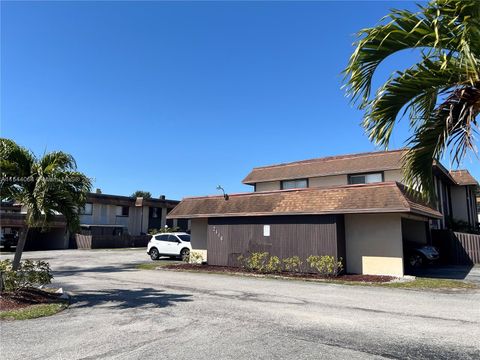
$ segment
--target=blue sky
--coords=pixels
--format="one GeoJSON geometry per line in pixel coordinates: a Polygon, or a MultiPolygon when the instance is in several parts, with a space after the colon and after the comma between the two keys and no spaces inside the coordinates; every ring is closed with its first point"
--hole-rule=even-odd
{"type": "MultiPolygon", "coordinates": [[[[252,167],[316,157],[374,150],[359,124],[363,113],[352,107],[341,89],[341,73],[353,49],[354,33],[362,28],[372,26],[393,7],[415,8],[412,2],[187,2],[1,2],[1,133],[38,154],[52,150],[61,150],[71,153],[76,159],[80,170],[95,179],[94,186],[107,193],[128,195],[138,189],[148,190],[155,196],[165,194],[170,198],[216,193],[216,185],[221,183],[228,192],[251,191],[240,182],[252,167]]],[[[411,53],[403,53],[381,66],[375,83],[385,79],[395,68],[404,69],[416,57],[411,53]]],[[[404,120],[393,135],[391,148],[401,147],[409,133],[404,120]]],[[[465,160],[464,166],[480,179],[478,159],[465,160]]]]}

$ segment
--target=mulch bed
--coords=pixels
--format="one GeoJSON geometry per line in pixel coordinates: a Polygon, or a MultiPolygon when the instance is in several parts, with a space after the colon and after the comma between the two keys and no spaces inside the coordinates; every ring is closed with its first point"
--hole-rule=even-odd
{"type": "MultiPolygon", "coordinates": [[[[274,275],[291,278],[306,279],[331,280],[376,283],[381,283],[390,282],[396,278],[391,276],[367,275],[347,274],[331,277],[313,273],[295,273],[281,272],[277,273],[265,274],[267,275],[274,275]]],[[[161,267],[163,268],[175,270],[198,270],[207,272],[228,273],[238,273],[251,274],[266,275],[264,274],[253,272],[240,268],[222,266],[187,264],[171,264],[161,267]]]]}
{"type": "Polygon", "coordinates": [[[49,292],[34,288],[27,288],[14,292],[5,292],[0,295],[0,311],[5,311],[14,310],[37,304],[44,304],[57,303],[61,301],[60,294],[49,292]]]}

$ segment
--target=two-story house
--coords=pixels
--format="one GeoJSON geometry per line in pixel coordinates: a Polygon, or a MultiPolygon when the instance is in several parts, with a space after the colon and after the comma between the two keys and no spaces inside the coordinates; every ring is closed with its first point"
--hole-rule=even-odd
{"type": "Polygon", "coordinates": [[[267,251],[282,258],[293,256],[299,256],[304,259],[310,255],[331,255],[343,259],[346,271],[350,273],[392,275],[400,276],[404,274],[404,246],[406,242],[428,243],[431,228],[445,228],[451,218],[468,221],[474,226],[477,217],[472,192],[477,183],[467,171],[449,172],[438,162],[434,165],[435,186],[438,199],[437,204],[427,204],[410,193],[402,183],[402,157],[405,150],[399,150],[328,157],[254,168],[242,182],[253,187],[254,192],[248,193],[191,198],[185,198],[167,217],[174,219],[191,219],[192,248],[207,250],[209,264],[236,266],[238,256],[255,251],[267,251]]]}
{"type": "MultiPolygon", "coordinates": [[[[188,226],[188,220],[167,220],[167,215],[180,201],[166,199],[164,195],[157,198],[147,199],[98,193],[89,193],[84,208],[80,209],[79,221],[82,233],[90,235],[117,235],[124,234],[137,235],[146,234],[151,229],[159,229],[165,227],[177,227],[185,231],[188,226]]],[[[62,215],[57,215],[49,224],[47,229],[30,229],[25,249],[30,250],[65,249],[72,246],[70,233],[67,229],[66,222],[62,215]]],[[[8,240],[5,244],[15,246],[21,229],[25,226],[26,208],[20,204],[2,202],[0,209],[0,226],[2,237],[8,240]]]]}
{"type": "MultiPolygon", "coordinates": [[[[65,218],[61,215],[55,215],[49,223],[48,229],[43,229],[31,228],[28,234],[25,250],[56,249],[63,249],[68,248],[69,242],[69,235],[67,229],[65,218]]],[[[16,246],[21,229],[26,226],[26,208],[20,204],[12,201],[2,201],[0,205],[0,230],[2,238],[2,245],[4,249],[16,246]]]]}
{"type": "Polygon", "coordinates": [[[186,229],[187,225],[187,221],[167,220],[167,214],[180,202],[175,200],[169,200],[162,196],[148,199],[98,193],[89,193],[84,207],[81,211],[80,220],[82,230],[92,234],[103,235],[112,235],[120,233],[127,233],[131,235],[136,235],[147,234],[150,229],[159,229],[166,226],[175,227],[186,229]]]}

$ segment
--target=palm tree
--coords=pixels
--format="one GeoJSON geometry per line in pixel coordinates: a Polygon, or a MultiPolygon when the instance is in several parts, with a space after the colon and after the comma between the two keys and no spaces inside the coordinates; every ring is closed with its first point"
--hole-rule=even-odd
{"type": "Polygon", "coordinates": [[[44,154],[41,158],[37,158],[28,150],[17,145],[14,141],[1,138],[0,143],[0,167],[2,174],[0,193],[0,198],[14,200],[22,204],[27,210],[25,228],[21,231],[13,263],[13,269],[18,270],[24,246],[30,229],[35,228],[46,229],[54,216],[60,214],[64,216],[69,230],[76,230],[79,225],[78,208],[84,206],[87,192],[91,189],[91,182],[86,176],[76,170],[76,163],[72,156],[63,152],[57,151],[44,154]]]}
{"type": "Polygon", "coordinates": [[[364,110],[363,125],[370,139],[378,145],[387,148],[395,124],[403,115],[408,115],[412,134],[407,143],[408,150],[404,158],[404,175],[408,186],[421,189],[425,197],[431,200],[435,197],[433,184],[432,167],[435,160],[441,158],[446,151],[450,151],[454,165],[459,165],[468,152],[477,153],[475,135],[478,131],[477,117],[480,111],[480,0],[433,0],[424,7],[418,5],[418,11],[392,10],[379,25],[359,31],[356,47],[345,70],[345,88],[353,103],[364,110]],[[373,77],[379,64],[392,55],[406,49],[418,50],[421,59],[408,69],[396,72],[371,96],[373,77]]]}

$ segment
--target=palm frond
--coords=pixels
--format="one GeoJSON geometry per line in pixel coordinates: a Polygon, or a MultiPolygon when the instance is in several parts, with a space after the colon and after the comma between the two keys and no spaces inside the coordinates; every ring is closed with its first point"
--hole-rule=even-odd
{"type": "Polygon", "coordinates": [[[355,49],[344,72],[345,88],[354,103],[358,103],[360,108],[366,107],[370,99],[371,85],[374,74],[380,63],[393,54],[406,49],[428,49],[427,57],[437,57],[447,53],[461,53],[465,63],[465,67],[474,71],[472,76],[478,79],[478,55],[480,51],[478,44],[477,26],[470,26],[472,14],[477,14],[479,5],[476,0],[467,0],[462,4],[457,0],[447,0],[443,1],[434,1],[425,7],[419,6],[419,11],[415,13],[405,10],[394,10],[384,19],[391,19],[388,23],[361,30],[357,35],[358,39],[354,44],[355,49]]]}
{"type": "Polygon", "coordinates": [[[446,64],[439,59],[433,61],[427,57],[422,62],[403,72],[398,72],[381,87],[372,101],[366,106],[363,125],[370,139],[383,147],[388,147],[391,134],[397,120],[406,113],[410,116],[410,127],[414,128],[430,114],[437,102],[437,97],[439,92],[469,81],[467,77],[459,68],[460,62],[456,59],[452,59],[446,64]],[[402,115],[402,109],[406,109],[402,115]]]}
{"type": "Polygon", "coordinates": [[[382,147],[387,147],[396,122],[408,113],[413,134],[408,143],[411,148],[406,154],[404,170],[406,179],[411,188],[419,188],[431,200],[434,193],[432,171],[432,163],[448,149],[452,152],[454,161],[458,165],[468,151],[477,152],[475,136],[478,131],[477,119],[479,106],[480,62],[480,0],[432,0],[425,6],[418,6],[418,11],[392,10],[381,25],[359,31],[356,47],[344,72],[344,81],[347,94],[360,109],[365,110],[363,125],[370,139],[382,147]],[[417,49],[423,54],[422,60],[405,70],[394,73],[371,99],[372,79],[380,63],[392,55],[404,49],[417,49]]]}
{"type": "Polygon", "coordinates": [[[435,198],[432,173],[433,161],[442,157],[446,149],[450,148],[453,160],[458,165],[468,151],[478,152],[475,145],[475,136],[478,132],[478,124],[477,117],[480,112],[480,83],[478,86],[472,87],[467,86],[451,91],[448,97],[428,118],[417,130],[409,142],[410,147],[405,156],[404,166],[405,182],[412,188],[421,188],[425,196],[430,200],[435,198]]]}

